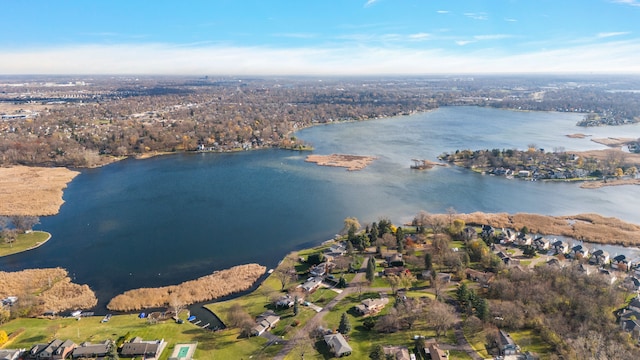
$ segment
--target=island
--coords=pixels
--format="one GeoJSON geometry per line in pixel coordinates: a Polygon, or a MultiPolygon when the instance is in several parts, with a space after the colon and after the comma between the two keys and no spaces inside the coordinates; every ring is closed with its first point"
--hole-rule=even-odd
{"type": "Polygon", "coordinates": [[[353,155],[342,154],[320,155],[311,154],[307,156],[305,161],[315,163],[321,166],[344,167],[351,171],[357,171],[365,168],[378,157],[367,156],[353,155]]]}

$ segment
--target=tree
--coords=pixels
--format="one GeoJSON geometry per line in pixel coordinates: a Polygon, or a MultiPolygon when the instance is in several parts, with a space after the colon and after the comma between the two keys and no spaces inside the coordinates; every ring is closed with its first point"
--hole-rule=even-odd
{"type": "Polygon", "coordinates": [[[370,257],[368,261],[366,273],[366,278],[369,283],[373,282],[375,275],[376,265],[374,257],[370,257]]]}
{"type": "Polygon", "coordinates": [[[346,313],[343,313],[341,317],[340,322],[338,328],[338,332],[344,335],[347,335],[351,330],[351,326],[350,322],[346,313]]]}
{"type": "Polygon", "coordinates": [[[307,259],[307,263],[312,265],[316,265],[322,263],[324,260],[324,255],[321,253],[316,253],[309,255],[307,259]]]}
{"type": "Polygon", "coordinates": [[[17,230],[23,233],[27,231],[32,229],[35,225],[39,223],[39,218],[35,216],[12,216],[11,221],[16,229],[17,230]]]}
{"type": "Polygon", "coordinates": [[[484,298],[477,297],[475,302],[474,300],[474,303],[475,313],[477,317],[483,321],[487,321],[488,320],[490,311],[489,310],[489,306],[488,301],[484,298]]]}
{"type": "Polygon", "coordinates": [[[8,340],[8,335],[5,330],[0,330],[0,346],[4,345],[8,340]]]}
{"type": "Polygon", "coordinates": [[[16,229],[17,230],[23,233],[28,230],[31,230],[36,224],[40,223],[40,219],[36,216],[11,216],[11,222],[16,229]]]}
{"type": "Polygon", "coordinates": [[[348,233],[351,232],[355,234],[360,228],[361,226],[357,218],[353,217],[348,217],[344,219],[344,224],[343,233],[346,232],[348,233]]]}
{"type": "Polygon", "coordinates": [[[293,312],[294,316],[297,316],[299,312],[298,296],[296,296],[294,297],[293,312]]]}
{"type": "Polygon", "coordinates": [[[229,326],[236,328],[241,328],[243,336],[249,336],[252,328],[255,324],[254,320],[251,317],[243,308],[240,304],[233,304],[229,309],[227,313],[227,322],[229,326]]]}
{"type": "Polygon", "coordinates": [[[383,345],[377,344],[372,349],[370,355],[369,353],[369,358],[373,360],[385,360],[386,356],[383,349],[383,345]]]}
{"type": "Polygon", "coordinates": [[[275,277],[280,281],[281,286],[281,290],[284,290],[289,283],[296,275],[295,269],[293,266],[292,259],[288,257],[283,260],[283,263],[278,266],[274,272],[275,277]]]}
{"type": "Polygon", "coordinates": [[[445,333],[449,329],[453,326],[457,319],[455,313],[454,309],[449,305],[442,303],[438,301],[433,301],[428,311],[428,321],[433,328],[436,332],[436,337],[439,337],[445,333]]]}
{"type": "Polygon", "coordinates": [[[424,257],[424,262],[426,271],[427,270],[432,270],[432,256],[430,253],[426,253],[424,257]]]}

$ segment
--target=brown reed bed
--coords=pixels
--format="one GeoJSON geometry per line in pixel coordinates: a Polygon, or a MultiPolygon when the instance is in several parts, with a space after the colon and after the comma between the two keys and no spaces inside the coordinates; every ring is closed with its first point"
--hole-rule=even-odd
{"type": "Polygon", "coordinates": [[[19,298],[17,306],[28,308],[24,311],[31,315],[42,315],[45,311],[60,312],[65,310],[86,309],[94,307],[97,303],[97,299],[93,291],[86,285],[80,285],[72,282],[66,270],[61,268],[51,268],[47,269],[30,269],[14,272],[0,272],[0,298],[15,296],[19,298]]]}
{"type": "Polygon", "coordinates": [[[67,185],[79,172],[60,167],[54,168],[19,166],[0,168],[0,215],[38,216],[53,215],[57,214],[63,202],[63,191],[67,185]]]}
{"type": "Polygon", "coordinates": [[[245,264],[226,269],[203,277],[176,285],[154,288],[142,288],[130,290],[116,296],[108,303],[107,308],[116,311],[133,311],[148,308],[171,306],[178,304],[184,306],[199,302],[207,301],[249,289],[259,277],[265,273],[266,267],[256,264],[245,264]]]}

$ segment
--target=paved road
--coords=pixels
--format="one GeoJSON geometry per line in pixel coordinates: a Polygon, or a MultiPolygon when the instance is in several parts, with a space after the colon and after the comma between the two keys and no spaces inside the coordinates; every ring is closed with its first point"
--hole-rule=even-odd
{"type": "MultiPolygon", "coordinates": [[[[367,263],[370,257],[366,257],[363,262],[361,267],[356,275],[347,288],[344,289],[319,312],[292,336],[291,339],[299,338],[308,334],[319,324],[326,314],[330,312],[335,306],[340,301],[349,294],[354,293],[357,289],[355,285],[363,280],[365,276],[367,263]]],[[[482,360],[483,358],[473,349],[464,336],[462,328],[462,321],[459,319],[454,328],[457,345],[439,344],[441,349],[448,350],[458,350],[465,351],[473,360],[482,360]]],[[[295,346],[295,341],[287,341],[282,348],[274,358],[277,360],[283,360],[288,353],[292,351],[295,346]]],[[[364,288],[363,291],[374,291],[378,292],[382,291],[389,292],[392,288],[364,288]]]]}
{"type": "MultiPolygon", "coordinates": [[[[336,304],[348,295],[355,291],[355,287],[351,285],[362,281],[365,274],[366,267],[370,257],[366,257],[363,261],[360,269],[348,287],[346,288],[333,299],[319,312],[312,318],[307,321],[305,325],[296,332],[291,338],[294,339],[299,338],[308,334],[319,324],[326,314],[330,312],[336,304]]],[[[283,360],[288,353],[295,347],[295,341],[288,341],[273,359],[278,360],[283,360]]]]}

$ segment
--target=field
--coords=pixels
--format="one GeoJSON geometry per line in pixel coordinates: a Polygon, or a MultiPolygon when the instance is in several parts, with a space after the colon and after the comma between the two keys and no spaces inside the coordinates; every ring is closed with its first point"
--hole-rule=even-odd
{"type": "Polygon", "coordinates": [[[189,342],[199,342],[194,358],[201,359],[223,359],[246,358],[260,351],[266,341],[264,338],[256,337],[248,339],[240,338],[238,330],[228,330],[216,332],[201,329],[190,323],[178,324],[172,321],[154,324],[150,324],[144,319],[140,319],[135,315],[115,315],[106,323],[101,323],[102,317],[89,317],[76,320],[71,318],[55,320],[37,319],[21,319],[13,321],[0,327],[10,335],[14,332],[24,330],[14,339],[4,346],[4,348],[29,348],[36,343],[49,341],[54,338],[69,339],[79,344],[84,341],[99,342],[109,339],[115,340],[119,337],[128,333],[132,336],[139,336],[146,340],[163,339],[168,342],[168,346],[163,353],[159,360],[164,360],[168,358],[175,344],[189,342]]]}
{"type": "Polygon", "coordinates": [[[35,231],[23,234],[19,234],[15,242],[8,244],[5,242],[0,242],[0,257],[22,252],[36,247],[41,245],[45,242],[48,241],[51,236],[49,233],[41,231],[35,231]]]}

